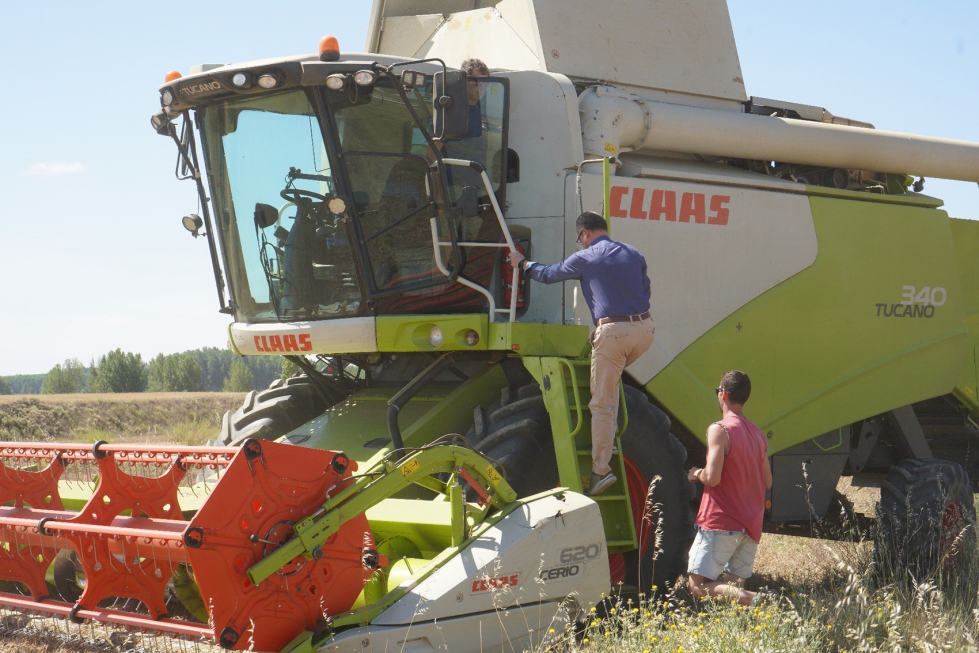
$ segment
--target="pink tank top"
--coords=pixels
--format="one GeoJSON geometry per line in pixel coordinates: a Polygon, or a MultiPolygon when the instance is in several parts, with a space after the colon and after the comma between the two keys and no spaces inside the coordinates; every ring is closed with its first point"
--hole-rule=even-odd
{"type": "Polygon", "coordinates": [[[765,480],[764,467],[766,463],[767,441],[760,429],[750,421],[732,413],[719,422],[729,435],[730,449],[724,459],[720,482],[717,486],[705,488],[696,522],[702,529],[713,531],[744,531],[754,542],[760,542],[765,508],[765,480]]]}

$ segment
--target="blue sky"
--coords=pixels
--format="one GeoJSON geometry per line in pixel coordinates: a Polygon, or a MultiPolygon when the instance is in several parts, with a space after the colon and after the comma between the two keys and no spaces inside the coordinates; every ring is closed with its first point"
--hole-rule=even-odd
{"type": "MultiPolygon", "coordinates": [[[[370,8],[369,0],[268,2],[176,1],[160,4],[137,2],[7,2],[0,4],[0,102],[0,190],[6,278],[0,288],[0,375],[43,372],[71,356],[87,361],[117,347],[150,356],[225,343],[228,318],[219,314],[205,242],[191,238],[180,225],[181,216],[198,210],[193,184],[173,179],[174,145],[151,130],[148,118],[158,103],[157,89],[169,69],[185,72],[195,63],[239,61],[314,51],[321,35],[335,34],[344,50],[362,50],[370,8]]],[[[748,94],[823,106],[838,115],[869,121],[883,129],[978,141],[976,74],[979,67],[979,2],[876,2],[764,3],[748,0],[730,0],[729,4],[748,94]]],[[[943,198],[952,216],[979,219],[979,188],[973,184],[928,179],[925,192],[943,198]]]]}

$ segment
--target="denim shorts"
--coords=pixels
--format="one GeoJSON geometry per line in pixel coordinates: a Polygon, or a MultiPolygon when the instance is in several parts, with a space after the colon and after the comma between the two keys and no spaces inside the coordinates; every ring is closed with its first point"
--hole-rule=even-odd
{"type": "Polygon", "coordinates": [[[696,574],[717,581],[722,573],[728,573],[743,579],[750,578],[758,544],[742,531],[707,531],[698,527],[696,537],[689,553],[688,573],[696,574]]]}

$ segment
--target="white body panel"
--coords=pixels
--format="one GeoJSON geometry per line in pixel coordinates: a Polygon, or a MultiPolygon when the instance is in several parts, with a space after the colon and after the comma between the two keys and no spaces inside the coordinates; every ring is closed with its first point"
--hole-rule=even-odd
{"type": "Polygon", "coordinates": [[[488,651],[505,645],[508,651],[535,647],[552,627],[560,633],[568,619],[597,602],[610,588],[608,560],[600,511],[596,502],[578,493],[566,492],[559,496],[545,496],[518,508],[486,532],[464,550],[418,584],[366,627],[345,631],[322,646],[319,651],[420,651],[447,650],[457,653],[488,651]]]}
{"type": "Polygon", "coordinates": [[[631,0],[435,0],[375,0],[366,45],[367,51],[417,58],[440,57],[454,67],[470,56],[484,60],[492,69],[529,70],[557,73],[576,79],[594,79],[669,92],[675,101],[697,105],[718,106],[719,101],[736,110],[747,99],[727,4],[718,0],[658,0],[638,3],[631,0]]]}
{"type": "Polygon", "coordinates": [[[567,169],[578,165],[583,156],[580,133],[580,123],[577,97],[573,84],[564,76],[533,72],[516,72],[501,74],[510,80],[510,113],[508,145],[520,158],[520,181],[507,184],[507,203],[505,210],[507,219],[564,216],[564,181],[567,169]]]}
{"type": "Polygon", "coordinates": [[[231,341],[235,350],[242,355],[301,355],[319,353],[339,354],[377,351],[375,317],[361,317],[305,322],[259,324],[233,323],[230,328],[231,341]]]}
{"type": "Polygon", "coordinates": [[[546,640],[555,637],[547,632],[553,628],[556,634],[563,633],[568,622],[567,607],[559,602],[512,607],[508,609],[430,621],[421,620],[409,626],[381,626],[375,625],[344,631],[318,649],[319,653],[433,653],[437,651],[448,653],[478,653],[497,652],[514,653],[546,649],[546,640]]]}
{"type": "MultiPolygon", "coordinates": [[[[793,192],[773,192],[770,182],[762,188],[644,178],[612,177],[611,238],[634,245],[646,258],[651,285],[651,312],[656,324],[656,338],[651,348],[628,370],[641,384],[649,381],[694,341],[734,311],[814,263],[818,247],[808,196],[793,192]],[[656,197],[666,206],[671,192],[675,203],[674,216],[659,214],[652,220],[650,206],[656,197]],[[703,205],[703,223],[690,214],[684,222],[680,214],[686,194],[691,209],[703,205]]],[[[584,173],[581,180],[585,210],[601,210],[602,201],[602,176],[584,173]]],[[[580,296],[574,308],[575,281],[566,285],[566,321],[588,324],[591,318],[580,296]]],[[[572,228],[565,231],[569,252],[576,237],[572,228]]],[[[574,197],[574,176],[569,177],[568,198],[574,197]]],[[[785,187],[802,187],[798,184],[784,183],[785,187]]]]}

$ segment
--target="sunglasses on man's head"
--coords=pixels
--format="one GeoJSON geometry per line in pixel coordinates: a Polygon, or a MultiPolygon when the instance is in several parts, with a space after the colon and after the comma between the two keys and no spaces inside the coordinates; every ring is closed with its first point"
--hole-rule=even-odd
{"type": "Polygon", "coordinates": [[[715,392],[718,396],[719,395],[725,390],[721,387],[717,387],[716,389],[715,387],[715,392]]]}

